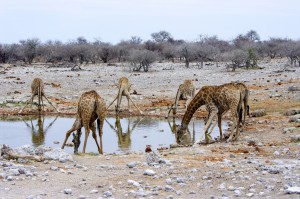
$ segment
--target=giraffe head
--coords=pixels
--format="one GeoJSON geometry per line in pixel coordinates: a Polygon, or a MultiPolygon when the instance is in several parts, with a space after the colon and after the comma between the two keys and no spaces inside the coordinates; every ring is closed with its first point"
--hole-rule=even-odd
{"type": "Polygon", "coordinates": [[[80,145],[81,141],[80,140],[81,132],[79,129],[75,135],[73,132],[72,136],[73,134],[73,140],[72,141],[74,145],[74,154],[78,154],[78,149],[80,145]]]}
{"type": "Polygon", "coordinates": [[[176,134],[177,135],[181,135],[181,136],[186,134],[186,132],[187,128],[181,125],[179,126],[179,125],[175,127],[177,127],[176,134]]]}

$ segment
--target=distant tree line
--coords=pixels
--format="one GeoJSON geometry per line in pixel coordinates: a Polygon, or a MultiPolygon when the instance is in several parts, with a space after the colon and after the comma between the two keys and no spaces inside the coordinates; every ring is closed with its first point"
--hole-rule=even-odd
{"type": "Polygon", "coordinates": [[[248,33],[239,35],[231,41],[227,41],[219,39],[215,36],[206,36],[200,35],[196,41],[191,42],[174,39],[170,33],[166,31],[160,31],[151,34],[152,40],[143,41],[139,36],[133,36],[128,40],[122,40],[116,45],[98,40],[91,42],[83,37],[80,37],[73,41],[63,43],[60,41],[48,41],[43,43],[37,38],[22,40],[18,43],[8,44],[0,44],[0,63],[15,63],[21,61],[25,63],[30,64],[35,62],[50,63],[56,66],[67,64],[101,63],[124,62],[129,63],[133,70],[138,71],[142,70],[147,71],[153,62],[165,60],[175,62],[183,62],[187,68],[190,67],[190,63],[197,63],[198,67],[203,67],[203,63],[208,61],[217,63],[221,61],[229,62],[232,70],[242,66],[248,68],[257,66],[257,60],[267,57],[272,58],[281,58],[286,57],[290,60],[290,64],[294,66],[300,66],[300,41],[284,38],[271,38],[265,41],[261,41],[257,32],[251,29],[248,33]]]}

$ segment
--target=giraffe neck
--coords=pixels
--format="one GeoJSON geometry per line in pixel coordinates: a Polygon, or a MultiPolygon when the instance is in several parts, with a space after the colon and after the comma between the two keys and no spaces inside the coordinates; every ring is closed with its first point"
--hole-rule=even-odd
{"type": "Polygon", "coordinates": [[[203,99],[202,95],[198,96],[195,96],[189,104],[185,113],[182,119],[181,126],[181,128],[186,129],[193,115],[199,107],[200,107],[205,104],[203,99]]]}

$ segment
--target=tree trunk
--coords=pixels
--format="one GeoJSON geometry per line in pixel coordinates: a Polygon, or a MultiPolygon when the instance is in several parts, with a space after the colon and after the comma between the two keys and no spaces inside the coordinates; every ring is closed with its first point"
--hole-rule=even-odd
{"type": "Polygon", "coordinates": [[[186,68],[189,68],[189,63],[188,59],[185,59],[185,64],[186,68]]]}

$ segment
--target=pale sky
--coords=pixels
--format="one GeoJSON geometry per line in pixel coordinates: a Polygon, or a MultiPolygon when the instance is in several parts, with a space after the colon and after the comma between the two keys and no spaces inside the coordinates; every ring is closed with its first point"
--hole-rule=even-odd
{"type": "Polygon", "coordinates": [[[104,42],[110,42],[115,44],[123,40],[127,40],[134,36],[138,36],[145,40],[151,39],[151,33],[164,30],[170,33],[174,39],[182,39],[188,41],[195,41],[200,35],[215,36],[228,41],[233,39],[239,34],[244,34],[251,30],[255,30],[260,36],[262,40],[267,40],[271,37],[291,38],[296,40],[300,39],[300,0],[181,0],[0,0],[0,43],[18,43],[20,39],[38,38],[43,42],[50,40],[59,40],[63,42],[76,39],[81,36],[85,37],[89,41],[94,41],[94,39],[99,39],[104,42]]]}

